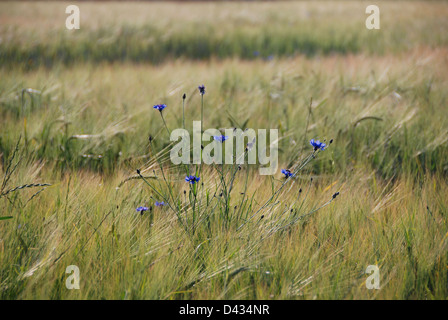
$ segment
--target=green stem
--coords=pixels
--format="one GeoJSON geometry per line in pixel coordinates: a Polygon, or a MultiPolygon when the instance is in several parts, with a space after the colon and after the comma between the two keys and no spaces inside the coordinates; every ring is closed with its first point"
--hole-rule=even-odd
{"type": "Polygon", "coordinates": [[[170,136],[170,132],[166,124],[162,111],[160,111],[161,116],[165,127],[167,131],[169,136],[170,136]]]}
{"type": "Polygon", "coordinates": [[[183,111],[183,129],[185,129],[185,99],[183,99],[182,107],[183,111]]]}

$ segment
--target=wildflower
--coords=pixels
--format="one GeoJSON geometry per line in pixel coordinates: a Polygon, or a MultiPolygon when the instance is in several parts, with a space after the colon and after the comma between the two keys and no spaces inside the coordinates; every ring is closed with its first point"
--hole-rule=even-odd
{"type": "Polygon", "coordinates": [[[200,177],[197,177],[193,175],[189,175],[191,176],[186,176],[185,181],[191,183],[189,184],[194,184],[200,180],[200,177]]]}
{"type": "Polygon", "coordinates": [[[142,212],[146,211],[150,209],[147,207],[141,206],[137,208],[136,209],[137,212],[140,212],[144,213],[142,212]]]}
{"type": "Polygon", "coordinates": [[[321,149],[323,151],[325,149],[326,145],[325,143],[321,142],[318,140],[311,139],[310,142],[310,143],[314,148],[315,151],[319,149],[321,149]]]}
{"type": "Polygon", "coordinates": [[[289,169],[283,169],[282,168],[281,173],[285,175],[285,178],[287,178],[295,175],[292,173],[291,172],[289,169]]]}
{"type": "Polygon", "coordinates": [[[164,206],[165,204],[165,202],[163,201],[160,202],[156,201],[155,204],[155,206],[160,207],[164,206]]]}
{"type": "Polygon", "coordinates": [[[223,142],[229,138],[230,137],[222,135],[220,136],[213,136],[214,140],[221,142],[223,142]]]}
{"type": "Polygon", "coordinates": [[[198,86],[199,91],[201,95],[204,95],[205,93],[205,87],[202,83],[202,85],[198,86]]]}
{"type": "Polygon", "coordinates": [[[154,105],[153,108],[159,110],[160,112],[165,108],[167,107],[166,104],[157,104],[159,105],[154,105]]]}

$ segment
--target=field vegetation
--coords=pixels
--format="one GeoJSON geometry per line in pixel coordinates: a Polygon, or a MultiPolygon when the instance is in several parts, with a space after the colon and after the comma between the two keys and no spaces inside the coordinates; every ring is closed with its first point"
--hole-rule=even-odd
{"type": "Polygon", "coordinates": [[[448,6],[447,2],[381,1],[381,30],[365,29],[365,3],[356,1],[312,2],[210,3],[80,3],[81,30],[66,30],[65,2],[0,2],[0,299],[446,299],[448,295],[448,88],[448,6]],[[279,170],[274,176],[259,176],[259,165],[229,165],[173,166],[168,155],[172,145],[166,130],[185,127],[192,131],[192,121],[202,119],[204,128],[279,129],[279,170]],[[381,290],[366,289],[367,265],[379,265],[381,290]],[[72,264],[80,268],[80,290],[66,289],[66,268],[72,264]],[[326,142],[326,150],[314,150],[309,141],[313,138],[326,142]],[[187,174],[201,176],[195,184],[184,181],[187,174]],[[166,103],[162,118],[152,105],[166,103]],[[286,179],[280,169],[289,169],[296,175],[286,179]],[[207,91],[202,97],[197,88],[203,83],[207,91]]]}

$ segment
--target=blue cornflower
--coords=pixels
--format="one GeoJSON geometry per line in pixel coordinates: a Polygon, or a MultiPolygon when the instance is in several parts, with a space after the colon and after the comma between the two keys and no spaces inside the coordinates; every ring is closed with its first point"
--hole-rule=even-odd
{"type": "Polygon", "coordinates": [[[201,95],[204,95],[205,93],[205,87],[202,83],[202,85],[198,86],[199,91],[201,95]]]}
{"type": "Polygon", "coordinates": [[[160,202],[156,201],[155,204],[155,206],[160,207],[164,206],[165,204],[165,202],[163,201],[160,202]]]}
{"type": "Polygon", "coordinates": [[[193,175],[189,175],[191,176],[186,176],[185,181],[191,183],[189,184],[194,184],[200,180],[200,177],[197,177],[193,175]]]}
{"type": "Polygon", "coordinates": [[[157,104],[159,105],[154,105],[153,108],[159,110],[160,112],[165,108],[167,107],[166,104],[157,104]]]}
{"type": "Polygon", "coordinates": [[[292,173],[291,172],[289,169],[283,169],[282,168],[281,173],[285,175],[285,178],[287,178],[295,175],[292,173]]]}
{"type": "Polygon", "coordinates": [[[135,211],[139,212],[143,212],[149,210],[149,208],[147,207],[141,206],[135,209],[137,210],[135,211]]]}
{"type": "Polygon", "coordinates": [[[326,146],[326,144],[322,142],[321,142],[318,140],[311,139],[310,142],[310,143],[314,148],[315,151],[319,149],[324,150],[326,146]]]}
{"type": "Polygon", "coordinates": [[[228,136],[221,135],[219,136],[213,136],[214,140],[221,142],[223,142],[229,138],[228,136]]]}

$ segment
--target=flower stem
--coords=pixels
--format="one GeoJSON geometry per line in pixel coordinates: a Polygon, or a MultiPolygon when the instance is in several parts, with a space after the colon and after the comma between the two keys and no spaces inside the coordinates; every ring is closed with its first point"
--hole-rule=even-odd
{"type": "Polygon", "coordinates": [[[170,132],[166,124],[162,111],[160,111],[161,116],[165,127],[167,131],[169,136],[170,136],[170,132]]]}
{"type": "Polygon", "coordinates": [[[185,129],[185,100],[184,98],[182,103],[183,115],[183,129],[185,129]]]}
{"type": "Polygon", "coordinates": [[[201,97],[201,136],[203,132],[203,121],[204,105],[204,99],[202,94],[201,97]]]}

